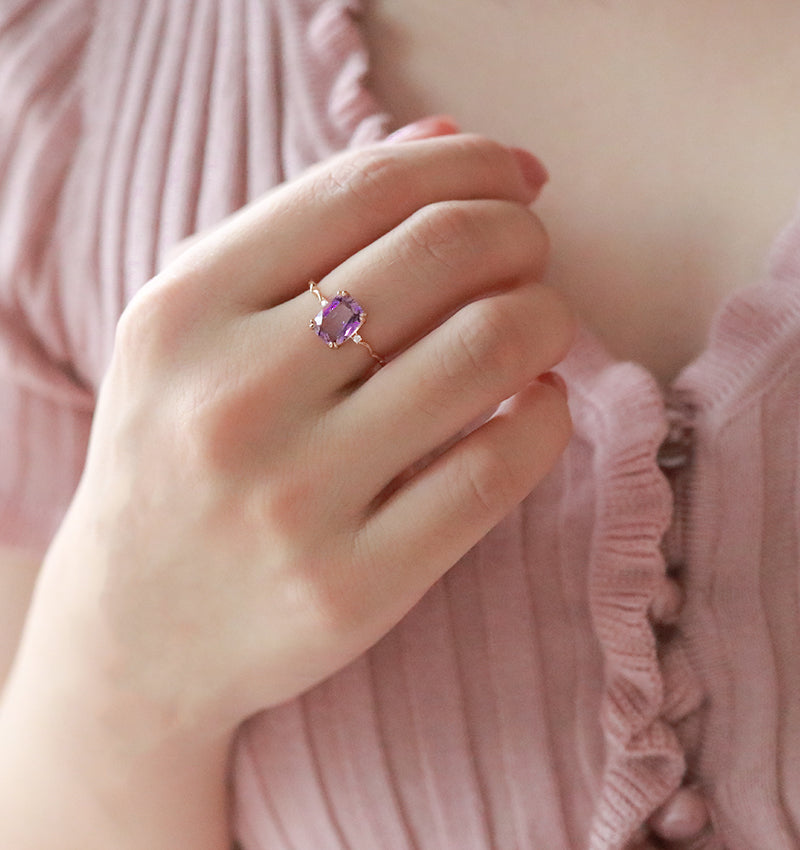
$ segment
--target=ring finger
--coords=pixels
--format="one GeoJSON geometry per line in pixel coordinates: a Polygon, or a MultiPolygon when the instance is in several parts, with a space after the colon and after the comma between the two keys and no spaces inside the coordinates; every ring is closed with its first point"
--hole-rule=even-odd
{"type": "MultiPolygon", "coordinates": [[[[430,331],[465,303],[522,280],[540,277],[547,253],[547,237],[536,215],[521,205],[504,201],[483,200],[442,202],[426,206],[382,238],[345,261],[319,283],[319,291],[329,299],[341,290],[348,290],[369,316],[359,333],[382,357],[390,357],[430,331]]],[[[293,362],[309,390],[309,381],[325,392],[337,394],[367,372],[373,363],[364,347],[348,343],[334,353],[325,350],[313,333],[306,332],[292,352],[293,362]]],[[[259,316],[265,326],[254,335],[255,345],[261,345],[265,334],[272,335],[272,328],[303,327],[319,307],[308,292],[259,316]]]]}

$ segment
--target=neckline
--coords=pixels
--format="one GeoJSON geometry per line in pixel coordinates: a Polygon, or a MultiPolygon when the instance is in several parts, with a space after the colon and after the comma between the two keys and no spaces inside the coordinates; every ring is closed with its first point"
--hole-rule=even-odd
{"type": "MultiPolygon", "coordinates": [[[[666,386],[662,386],[649,369],[638,363],[614,358],[598,335],[584,323],[573,348],[558,368],[578,396],[592,397],[600,374],[611,368],[625,374],[628,391],[655,393],[665,405],[672,396],[690,397],[697,408],[707,414],[740,407],[763,392],[784,373],[791,352],[800,352],[800,201],[767,250],[759,279],[727,295],[715,309],[703,350],[666,386]]],[[[324,0],[318,6],[309,26],[310,41],[321,52],[329,69],[333,54],[338,53],[334,74],[328,74],[328,117],[349,149],[382,141],[397,122],[369,85],[370,57],[362,22],[364,0],[324,0]]],[[[613,396],[606,403],[615,404],[613,396]]]]}

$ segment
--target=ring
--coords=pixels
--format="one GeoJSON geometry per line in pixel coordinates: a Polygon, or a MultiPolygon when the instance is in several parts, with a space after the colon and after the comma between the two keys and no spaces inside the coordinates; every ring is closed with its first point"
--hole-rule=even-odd
{"type": "Polygon", "coordinates": [[[309,282],[309,291],[316,296],[322,308],[315,318],[310,321],[309,326],[329,348],[337,348],[349,339],[364,347],[381,367],[385,362],[358,332],[368,316],[361,306],[348,292],[341,290],[329,301],[320,293],[314,280],[309,282]]]}

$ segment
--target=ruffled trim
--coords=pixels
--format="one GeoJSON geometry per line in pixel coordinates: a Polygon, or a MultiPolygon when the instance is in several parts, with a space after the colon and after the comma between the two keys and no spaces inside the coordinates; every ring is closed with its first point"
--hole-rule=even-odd
{"type": "Polygon", "coordinates": [[[570,387],[577,433],[590,436],[595,449],[598,503],[592,561],[589,567],[589,591],[594,630],[603,652],[605,680],[601,718],[606,747],[605,764],[589,838],[589,850],[621,850],[654,812],[680,787],[686,770],[686,756],[675,726],[701,705],[704,695],[689,660],[677,642],[659,646],[648,612],[665,579],[665,564],[659,545],[673,518],[673,499],[670,487],[654,460],[667,431],[663,397],[655,381],[645,370],[628,363],[614,364],[600,344],[584,331],[562,368],[570,387]]]}
{"type": "Polygon", "coordinates": [[[280,36],[282,72],[279,77],[285,87],[281,92],[282,106],[282,130],[283,178],[293,178],[310,166],[346,149],[374,143],[385,137],[389,126],[389,116],[383,112],[366,84],[369,67],[368,53],[359,24],[362,8],[360,0],[298,0],[290,3],[282,2],[273,4],[280,36]]]}
{"type": "Polygon", "coordinates": [[[57,218],[65,177],[74,156],[80,129],[79,74],[91,22],[91,5],[83,0],[68,0],[58,3],[15,3],[0,13],[0,211],[0,379],[49,401],[85,412],[93,408],[93,391],[73,371],[63,318],[53,308],[58,275],[58,251],[57,218]]]}
{"type": "Polygon", "coordinates": [[[706,350],[682,372],[675,383],[676,390],[691,393],[699,401],[706,422],[717,427],[784,377],[787,369],[796,367],[797,354],[800,349],[800,208],[796,208],[794,215],[774,241],[768,255],[763,279],[749,288],[734,293],[723,303],[712,325],[706,350]]]}
{"type": "MultiPolygon", "coordinates": [[[[666,571],[659,545],[673,517],[672,493],[654,458],[668,428],[662,392],[648,372],[636,365],[615,362],[593,336],[585,330],[561,368],[570,386],[576,429],[596,446],[595,472],[598,483],[598,512],[589,582],[592,617],[605,662],[605,683],[601,721],[605,735],[606,759],[589,840],[590,850],[621,850],[658,807],[666,803],[685,777],[687,755],[699,733],[696,713],[706,699],[701,681],[679,639],[659,645],[648,611],[666,571]]],[[[771,246],[763,281],[731,295],[721,306],[712,325],[706,351],[677,378],[672,391],[690,397],[696,406],[696,426],[715,430],[796,366],[800,335],[800,209],[771,246]]],[[[706,847],[722,847],[714,835],[706,847]]]]}
{"type": "Polygon", "coordinates": [[[320,65],[319,70],[329,82],[329,92],[327,98],[327,116],[332,126],[343,135],[346,147],[357,147],[376,142],[385,137],[389,123],[389,115],[383,112],[366,84],[370,64],[367,50],[359,23],[363,10],[361,0],[326,0],[312,17],[308,29],[308,37],[312,55],[320,65]]]}

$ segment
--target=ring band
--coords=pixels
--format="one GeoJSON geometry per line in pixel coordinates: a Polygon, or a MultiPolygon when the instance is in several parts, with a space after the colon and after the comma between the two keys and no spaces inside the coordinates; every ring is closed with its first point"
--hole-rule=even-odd
{"type": "Polygon", "coordinates": [[[329,302],[320,292],[312,279],[309,283],[309,291],[316,296],[322,308],[315,318],[310,321],[309,326],[329,348],[337,348],[347,340],[351,340],[366,349],[374,360],[381,366],[386,363],[363,338],[359,332],[366,319],[367,315],[361,306],[348,292],[341,290],[329,302]]]}

